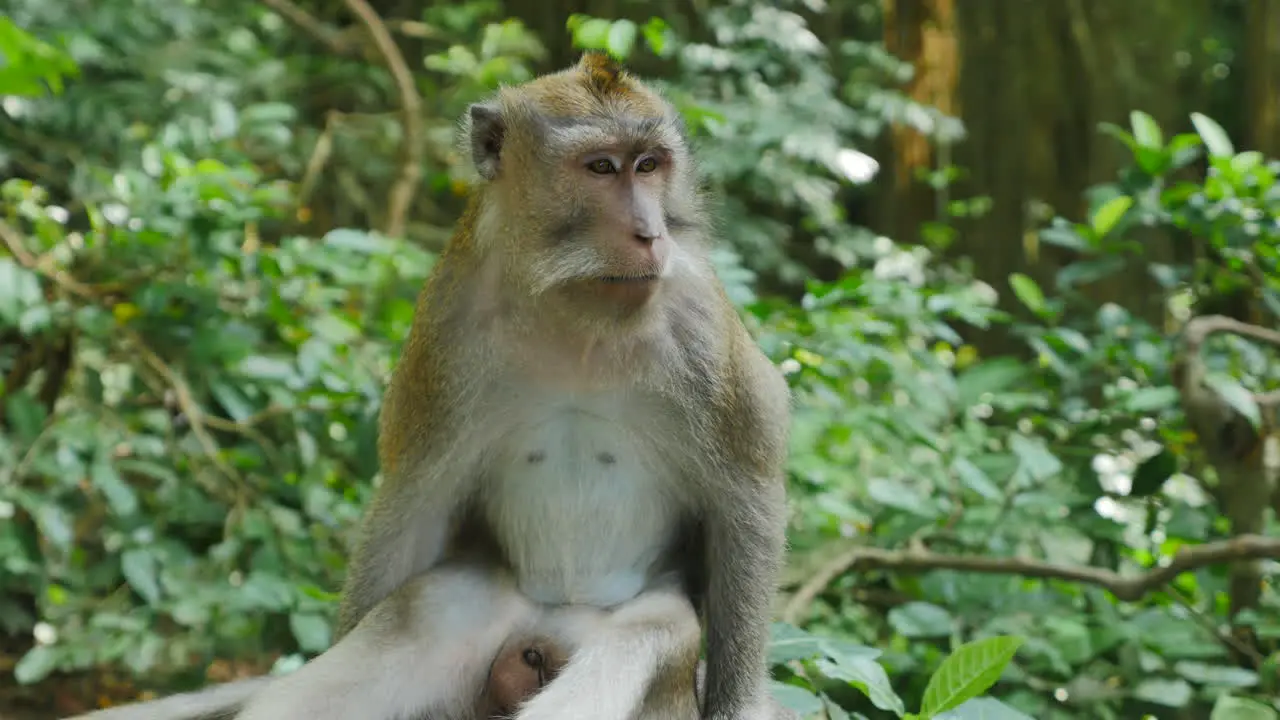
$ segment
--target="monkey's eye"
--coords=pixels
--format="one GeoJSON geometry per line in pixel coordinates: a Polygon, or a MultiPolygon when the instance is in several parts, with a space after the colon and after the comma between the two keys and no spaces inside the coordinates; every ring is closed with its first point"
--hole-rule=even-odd
{"type": "Polygon", "coordinates": [[[612,174],[617,171],[612,161],[608,159],[598,159],[588,164],[587,167],[591,172],[598,174],[612,174]]]}
{"type": "Polygon", "coordinates": [[[644,157],[636,166],[636,171],[640,173],[650,173],[657,169],[657,162],[655,158],[651,157],[644,157]]]}

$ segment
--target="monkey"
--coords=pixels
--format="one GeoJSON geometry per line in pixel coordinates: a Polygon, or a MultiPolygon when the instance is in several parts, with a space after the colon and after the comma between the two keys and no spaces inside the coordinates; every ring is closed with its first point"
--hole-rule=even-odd
{"type": "MultiPolygon", "coordinates": [[[[707,641],[705,719],[742,720],[763,713],[769,609],[785,546],[786,503],[784,466],[789,433],[790,392],[780,372],[758,348],[724,291],[708,258],[712,231],[683,124],[670,103],[607,55],[591,52],[569,68],[498,90],[493,98],[472,104],[463,118],[466,149],[478,179],[459,223],[418,297],[413,322],[387,388],[378,423],[382,482],[366,510],[344,582],[336,637],[341,637],[402,583],[464,552],[487,552],[513,569],[520,592],[537,603],[615,608],[642,594],[657,575],[676,570],[703,614],[707,641]]],[[[615,680],[607,663],[574,661],[517,712],[517,720],[621,720],[621,704],[603,701],[615,680]]],[[[440,628],[434,645],[453,649],[464,639],[489,633],[502,618],[440,628]]],[[[617,648],[586,643],[579,655],[610,658],[617,648]]]]}
{"type": "MultiPolygon", "coordinates": [[[[771,601],[785,549],[786,502],[784,465],[789,438],[790,392],[781,374],[756,345],[716,276],[709,255],[713,231],[684,126],[672,104],[610,57],[591,51],[570,67],[499,91],[464,112],[462,138],[477,181],[454,233],[429,274],[380,410],[378,448],[382,479],[363,517],[342,592],[335,638],[339,644],[377,607],[410,579],[440,571],[459,558],[509,567],[518,595],[543,607],[591,607],[624,617],[674,572],[706,636],[705,689],[700,716],[708,720],[753,720],[769,715],[765,654],[771,601]]],[[[651,659],[665,636],[661,616],[651,624],[586,638],[554,680],[518,707],[516,720],[625,720],[638,699],[618,668],[637,655],[651,659]]],[[[411,664],[420,677],[459,664],[470,672],[497,653],[504,639],[521,630],[527,617],[509,609],[495,582],[481,582],[438,613],[457,622],[427,622],[411,664]],[[463,612],[477,606],[493,609],[489,615],[463,612]]],[[[338,683],[359,668],[382,666],[387,683],[403,682],[405,657],[357,637],[320,665],[338,683]]],[[[385,692],[360,709],[361,717],[392,715],[405,697],[385,692]]],[[[391,605],[386,627],[407,627],[415,621],[410,607],[391,605]]],[[[270,691],[291,687],[287,677],[254,694],[246,713],[270,691]]],[[[313,719],[342,718],[340,700],[313,719]]],[[[310,688],[298,685],[291,699],[304,704],[310,688]]],[[[363,698],[365,688],[338,684],[363,698]]]]}

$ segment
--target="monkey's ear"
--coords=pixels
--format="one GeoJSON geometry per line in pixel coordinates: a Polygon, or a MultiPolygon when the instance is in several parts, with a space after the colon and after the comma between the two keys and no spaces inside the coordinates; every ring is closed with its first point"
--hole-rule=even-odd
{"type": "Polygon", "coordinates": [[[480,176],[486,180],[493,180],[498,172],[501,153],[506,132],[506,124],[496,103],[482,102],[471,105],[468,110],[469,132],[469,141],[473,163],[480,176]]]}

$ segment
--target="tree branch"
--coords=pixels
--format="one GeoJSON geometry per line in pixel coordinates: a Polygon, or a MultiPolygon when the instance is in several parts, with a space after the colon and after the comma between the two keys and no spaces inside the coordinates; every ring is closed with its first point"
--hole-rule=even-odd
{"type": "Polygon", "coordinates": [[[1280,539],[1253,535],[1242,535],[1231,539],[1181,548],[1166,565],[1130,576],[1095,567],[1060,565],[1026,558],[939,554],[925,550],[898,551],[867,547],[853,547],[832,561],[797,591],[783,613],[784,620],[795,622],[807,606],[837,577],[849,571],[880,569],[908,572],[946,569],[983,574],[1002,574],[1081,583],[1100,587],[1123,601],[1136,601],[1174,580],[1178,575],[1211,565],[1242,560],[1280,559],[1280,539]]]}
{"type": "Polygon", "coordinates": [[[64,271],[53,267],[47,255],[38,257],[31,253],[26,247],[20,234],[6,223],[0,219],[0,238],[13,256],[22,266],[47,278],[69,293],[84,299],[97,301],[99,297],[92,287],[80,282],[64,271]]]}
{"type": "Polygon", "coordinates": [[[263,4],[279,14],[307,33],[335,54],[344,55],[349,54],[355,50],[348,41],[342,32],[324,23],[290,0],[261,0],[263,4]]]}
{"type": "Polygon", "coordinates": [[[400,96],[402,115],[402,143],[403,157],[398,177],[391,189],[384,229],[387,235],[395,237],[403,236],[407,216],[421,175],[422,135],[420,114],[421,102],[414,79],[404,58],[384,23],[366,0],[346,0],[347,7],[365,24],[394,80],[400,96]]]}
{"type": "Polygon", "coordinates": [[[1183,342],[1188,353],[1196,353],[1211,335],[1222,333],[1231,333],[1280,347],[1280,332],[1236,320],[1228,316],[1216,315],[1195,316],[1187,322],[1183,330],[1183,342]]]}
{"type": "Polygon", "coordinates": [[[180,410],[185,416],[202,451],[225,478],[238,488],[245,487],[245,480],[220,455],[217,445],[206,426],[210,418],[196,400],[185,379],[148,346],[141,336],[132,330],[126,330],[126,335],[132,342],[145,363],[155,372],[174,393],[174,397],[180,410]]]}

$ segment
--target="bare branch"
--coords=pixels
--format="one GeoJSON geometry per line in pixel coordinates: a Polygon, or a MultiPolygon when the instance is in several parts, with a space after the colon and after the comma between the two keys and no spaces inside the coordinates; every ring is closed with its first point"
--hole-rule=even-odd
{"type": "Polygon", "coordinates": [[[206,426],[209,417],[196,400],[184,378],[151,349],[137,333],[130,330],[126,332],[144,361],[172,390],[179,408],[185,416],[203,452],[220,472],[235,485],[240,486],[244,485],[243,479],[219,454],[218,448],[206,426]]]}
{"type": "Polygon", "coordinates": [[[1239,321],[1227,316],[1217,315],[1208,315],[1191,318],[1184,327],[1184,344],[1189,353],[1198,352],[1203,344],[1212,334],[1231,333],[1280,347],[1280,332],[1239,321]]]}
{"type": "Polygon", "coordinates": [[[421,174],[421,160],[422,156],[421,101],[414,79],[404,58],[384,23],[366,0],[346,0],[347,7],[365,24],[394,80],[400,96],[402,115],[402,145],[403,155],[399,176],[391,189],[384,231],[388,236],[399,237],[403,235],[408,212],[412,204],[421,174]]]}
{"type": "Polygon", "coordinates": [[[1211,565],[1243,560],[1280,559],[1280,539],[1253,535],[1241,535],[1231,539],[1182,548],[1167,564],[1130,577],[1101,568],[1055,564],[1027,558],[940,554],[925,550],[898,551],[867,547],[852,548],[831,562],[797,592],[782,615],[793,623],[817,595],[837,577],[849,571],[876,569],[909,572],[947,569],[982,574],[1002,574],[1081,583],[1096,586],[1108,591],[1121,601],[1136,601],[1168,584],[1180,574],[1211,565]]]}
{"type": "Polygon", "coordinates": [[[354,49],[341,31],[332,27],[310,14],[291,0],[261,0],[263,4],[287,19],[325,46],[332,52],[339,55],[346,55],[352,53],[354,49]]]}
{"type": "Polygon", "coordinates": [[[6,223],[0,220],[0,237],[19,264],[47,278],[71,294],[85,299],[94,300],[100,299],[92,287],[80,282],[64,271],[54,268],[45,256],[37,257],[26,248],[19,233],[6,223]]]}

